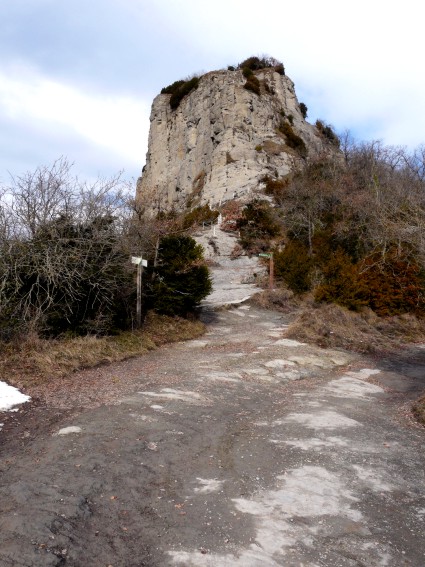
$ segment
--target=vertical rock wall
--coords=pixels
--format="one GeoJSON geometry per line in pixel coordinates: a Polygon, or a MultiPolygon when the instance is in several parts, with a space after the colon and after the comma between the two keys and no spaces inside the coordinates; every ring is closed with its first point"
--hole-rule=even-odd
{"type": "Polygon", "coordinates": [[[188,206],[208,204],[212,207],[234,198],[248,199],[261,189],[261,180],[265,175],[281,177],[305,163],[305,156],[288,146],[286,137],[278,129],[282,121],[290,118],[294,132],[301,137],[307,147],[307,159],[331,150],[320,136],[316,128],[305,121],[300,110],[292,81],[271,69],[264,69],[255,73],[260,82],[261,92],[260,96],[244,88],[246,80],[240,70],[209,72],[200,79],[198,88],[183,98],[177,109],[172,110],[169,103],[171,95],[161,94],[155,98],[152,107],[148,151],[146,165],[137,187],[138,199],[150,198],[153,210],[181,210],[188,206]]]}

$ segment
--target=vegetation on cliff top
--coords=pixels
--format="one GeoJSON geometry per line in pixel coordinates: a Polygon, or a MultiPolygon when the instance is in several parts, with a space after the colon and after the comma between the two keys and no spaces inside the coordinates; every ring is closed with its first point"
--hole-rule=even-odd
{"type": "MultiPolygon", "coordinates": [[[[281,75],[285,75],[285,71],[283,63],[272,57],[268,56],[251,56],[243,61],[237,65],[236,69],[248,69],[252,71],[255,71],[267,68],[272,68],[281,75]]],[[[231,69],[235,69],[233,66],[231,69]]]]}
{"type": "MultiPolygon", "coordinates": [[[[265,56],[260,57],[256,56],[251,56],[243,61],[235,67],[230,65],[227,70],[242,70],[246,80],[244,87],[248,90],[260,95],[260,84],[253,72],[267,68],[271,68],[281,75],[285,75],[284,65],[273,57],[265,56]]],[[[194,90],[198,88],[200,77],[196,75],[188,79],[184,79],[176,81],[161,90],[161,94],[166,94],[171,95],[169,103],[172,110],[176,110],[179,106],[183,98],[188,95],[194,90]]]]}
{"type": "Polygon", "coordinates": [[[161,94],[170,94],[170,105],[173,110],[177,109],[181,101],[185,96],[189,94],[194,90],[198,88],[200,77],[196,76],[186,80],[179,80],[166,87],[161,90],[161,94]]]}

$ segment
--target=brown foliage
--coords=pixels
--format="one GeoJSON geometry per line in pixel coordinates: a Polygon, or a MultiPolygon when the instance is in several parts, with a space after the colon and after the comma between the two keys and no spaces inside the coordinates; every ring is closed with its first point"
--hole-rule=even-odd
{"type": "Polygon", "coordinates": [[[279,127],[279,131],[285,136],[286,142],[289,147],[295,149],[301,156],[305,156],[307,153],[307,148],[302,138],[295,133],[291,125],[288,121],[285,120],[281,122],[279,127]]]}
{"type": "Polygon", "coordinates": [[[335,304],[313,304],[303,308],[288,329],[286,337],[310,343],[314,343],[324,348],[342,348],[362,353],[389,352],[399,348],[404,344],[416,341],[423,342],[425,335],[425,321],[409,314],[384,318],[379,317],[370,309],[364,308],[359,312],[354,312],[335,304]]]}

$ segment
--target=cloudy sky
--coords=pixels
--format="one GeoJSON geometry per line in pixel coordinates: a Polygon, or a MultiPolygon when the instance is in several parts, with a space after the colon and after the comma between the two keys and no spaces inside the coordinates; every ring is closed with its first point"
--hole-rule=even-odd
{"type": "Polygon", "coordinates": [[[62,155],[75,163],[75,172],[84,177],[107,176],[124,169],[126,178],[137,178],[145,162],[151,101],[162,87],[193,73],[225,68],[252,55],[268,54],[282,61],[289,76],[294,80],[299,100],[307,104],[311,123],[320,117],[333,125],[338,132],[348,129],[359,139],[381,139],[387,144],[414,147],[425,142],[425,76],[423,69],[425,4],[420,0],[356,0],[302,0],[217,0],[208,3],[194,0],[0,0],[0,182],[7,183],[10,177],[52,162],[62,155]]]}

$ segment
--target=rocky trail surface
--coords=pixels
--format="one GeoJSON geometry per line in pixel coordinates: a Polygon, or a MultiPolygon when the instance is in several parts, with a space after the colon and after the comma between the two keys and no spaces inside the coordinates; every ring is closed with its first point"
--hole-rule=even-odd
{"type": "Polygon", "coordinates": [[[324,350],[284,338],[290,316],[244,304],[219,312],[206,305],[203,314],[208,330],[201,339],[168,346],[137,359],[76,374],[73,378],[74,388],[57,389],[44,400],[34,401],[8,417],[1,432],[0,505],[0,566],[51,567],[231,566],[346,567],[425,566],[424,430],[413,423],[403,408],[424,387],[425,351],[417,347],[387,359],[369,359],[341,351],[324,350]]]}

